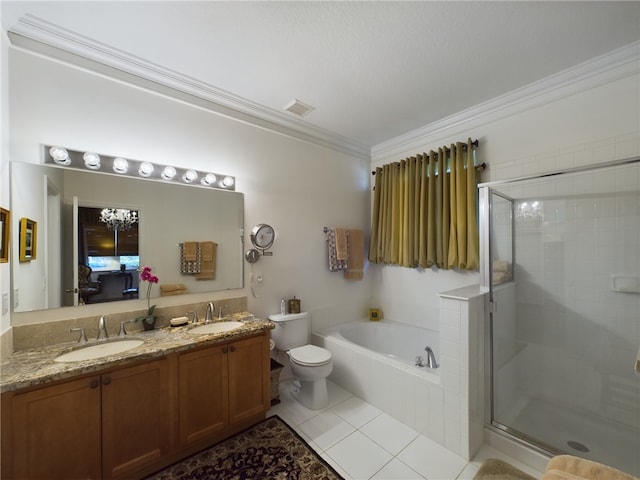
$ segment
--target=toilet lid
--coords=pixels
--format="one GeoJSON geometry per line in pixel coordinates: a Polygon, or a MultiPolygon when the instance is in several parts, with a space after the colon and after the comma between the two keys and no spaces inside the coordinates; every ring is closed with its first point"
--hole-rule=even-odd
{"type": "Polygon", "coordinates": [[[300,365],[321,365],[331,361],[331,352],[323,348],[312,345],[305,345],[305,346],[294,348],[288,351],[291,360],[300,365]]]}

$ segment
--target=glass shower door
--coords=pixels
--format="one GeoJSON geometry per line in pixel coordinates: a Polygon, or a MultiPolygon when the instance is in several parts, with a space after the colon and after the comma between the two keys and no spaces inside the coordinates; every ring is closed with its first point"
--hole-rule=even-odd
{"type": "Polygon", "coordinates": [[[492,425],[553,453],[569,453],[611,465],[636,476],[640,476],[640,376],[633,371],[640,344],[640,163],[511,182],[491,186],[490,243],[492,313],[491,317],[492,425]],[[512,277],[499,283],[495,274],[507,269],[503,259],[509,227],[500,208],[511,198],[513,252],[512,277]]]}

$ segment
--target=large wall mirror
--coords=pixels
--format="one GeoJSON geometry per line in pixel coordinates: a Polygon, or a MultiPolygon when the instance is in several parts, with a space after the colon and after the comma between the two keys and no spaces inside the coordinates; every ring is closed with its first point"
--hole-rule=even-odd
{"type": "Polygon", "coordinates": [[[143,288],[138,295],[138,266],[150,266],[159,278],[159,287],[152,289],[152,297],[162,293],[196,293],[243,288],[243,251],[244,199],[241,193],[131,178],[99,173],[68,170],[52,166],[11,162],[11,195],[12,217],[17,222],[25,216],[38,224],[37,232],[38,256],[30,261],[19,261],[18,235],[13,236],[12,261],[13,312],[24,312],[90,303],[121,301],[145,296],[143,288]],[[181,244],[215,244],[214,273],[206,275],[197,275],[184,271],[181,244]],[[102,219],[105,209],[112,214],[119,210],[136,219],[127,228],[110,226],[102,219]]]}

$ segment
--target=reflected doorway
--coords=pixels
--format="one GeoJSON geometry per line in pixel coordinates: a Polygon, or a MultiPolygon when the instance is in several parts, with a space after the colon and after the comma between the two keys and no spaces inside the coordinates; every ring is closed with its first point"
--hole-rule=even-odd
{"type": "Polygon", "coordinates": [[[133,298],[138,298],[139,237],[139,211],[130,209],[85,207],[79,206],[78,211],[78,292],[80,304],[109,302],[133,298]]]}

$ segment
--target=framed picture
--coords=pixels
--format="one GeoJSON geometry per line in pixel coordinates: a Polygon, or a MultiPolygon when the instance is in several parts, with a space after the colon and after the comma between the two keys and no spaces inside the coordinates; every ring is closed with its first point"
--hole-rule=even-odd
{"type": "Polygon", "coordinates": [[[4,263],[8,262],[9,249],[10,241],[10,212],[4,208],[0,208],[0,263],[4,263]]]}
{"type": "Polygon", "coordinates": [[[19,261],[22,262],[30,261],[36,259],[37,235],[37,223],[34,221],[24,217],[20,219],[19,232],[20,244],[19,257],[19,261]]]}

